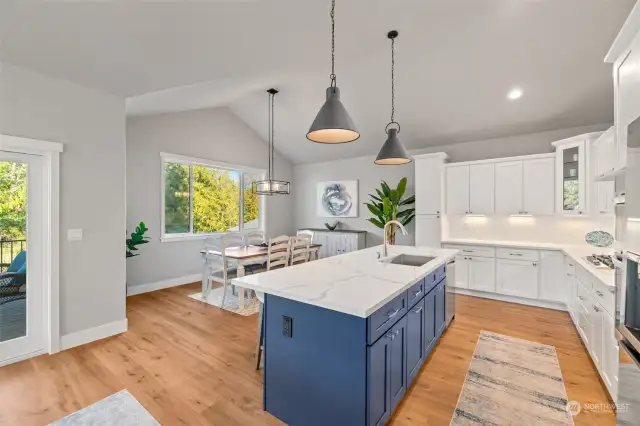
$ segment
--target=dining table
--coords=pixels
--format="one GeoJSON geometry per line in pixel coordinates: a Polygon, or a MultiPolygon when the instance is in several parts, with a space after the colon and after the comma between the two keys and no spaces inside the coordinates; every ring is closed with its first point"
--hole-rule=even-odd
{"type": "MultiPolygon", "coordinates": [[[[249,245],[242,247],[228,247],[224,250],[226,258],[236,262],[237,266],[237,277],[245,276],[245,266],[264,263],[267,261],[268,251],[266,246],[249,245]]],[[[207,250],[204,249],[200,251],[204,266],[202,276],[203,289],[204,288],[208,277],[210,264],[212,256],[223,256],[220,250],[211,249],[207,250]]],[[[317,260],[319,251],[322,246],[321,244],[310,244],[309,249],[309,261],[317,260]]],[[[245,303],[245,288],[238,286],[238,291],[239,307],[244,309],[245,303]]]]}

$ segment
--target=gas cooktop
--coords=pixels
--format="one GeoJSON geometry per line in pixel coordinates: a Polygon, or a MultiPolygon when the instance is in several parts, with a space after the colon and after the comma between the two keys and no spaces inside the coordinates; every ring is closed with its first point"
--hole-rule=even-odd
{"type": "Polygon", "coordinates": [[[585,260],[597,268],[602,269],[613,269],[615,268],[614,264],[610,255],[599,255],[593,254],[593,255],[585,257],[585,260]]]}

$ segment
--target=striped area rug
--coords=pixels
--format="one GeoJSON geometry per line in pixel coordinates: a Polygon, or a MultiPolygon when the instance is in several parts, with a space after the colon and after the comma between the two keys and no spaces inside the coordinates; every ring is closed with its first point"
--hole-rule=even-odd
{"type": "Polygon", "coordinates": [[[490,332],[482,331],[479,338],[451,423],[456,426],[479,425],[573,425],[573,420],[567,409],[567,394],[554,347],[490,332]]]}

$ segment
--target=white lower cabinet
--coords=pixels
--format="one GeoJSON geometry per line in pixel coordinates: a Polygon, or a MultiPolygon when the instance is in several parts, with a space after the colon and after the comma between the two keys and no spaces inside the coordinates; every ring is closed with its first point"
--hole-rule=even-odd
{"type": "Polygon", "coordinates": [[[602,364],[601,370],[602,376],[606,385],[610,390],[613,401],[617,401],[618,376],[619,351],[618,342],[613,331],[615,326],[613,318],[606,312],[603,315],[603,340],[601,364],[602,364]]]}
{"type": "Polygon", "coordinates": [[[495,260],[491,258],[469,257],[468,260],[468,288],[475,290],[489,292],[495,292],[495,260]]]}
{"type": "Polygon", "coordinates": [[[537,262],[516,260],[497,259],[497,280],[496,285],[498,293],[508,295],[536,299],[538,296],[538,280],[539,270],[537,262]]]}
{"type": "Polygon", "coordinates": [[[456,265],[455,272],[455,287],[467,289],[469,286],[469,258],[465,256],[457,255],[455,258],[456,265]]]}
{"type": "Polygon", "coordinates": [[[564,254],[558,251],[541,251],[540,254],[539,283],[540,281],[538,299],[556,302],[566,303],[568,299],[567,291],[571,286],[565,285],[566,279],[564,254]]]}

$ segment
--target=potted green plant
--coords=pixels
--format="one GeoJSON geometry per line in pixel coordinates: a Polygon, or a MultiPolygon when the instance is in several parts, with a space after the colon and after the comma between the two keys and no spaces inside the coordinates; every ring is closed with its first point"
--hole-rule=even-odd
{"type": "MultiPolygon", "coordinates": [[[[397,220],[405,226],[409,224],[415,217],[415,209],[413,206],[415,202],[415,195],[404,198],[408,178],[404,177],[400,181],[394,190],[384,181],[381,182],[381,189],[375,189],[377,195],[369,194],[371,201],[364,203],[375,217],[368,218],[367,220],[379,228],[384,229],[384,225],[391,220],[397,220]]],[[[396,236],[396,225],[392,224],[388,229],[388,240],[391,244],[395,244],[396,236]]]]}
{"type": "Polygon", "coordinates": [[[140,222],[135,231],[131,233],[131,237],[126,239],[126,257],[128,258],[133,257],[139,255],[133,252],[138,250],[136,246],[148,243],[150,239],[144,236],[145,233],[148,229],[144,222],[140,222]]]}

